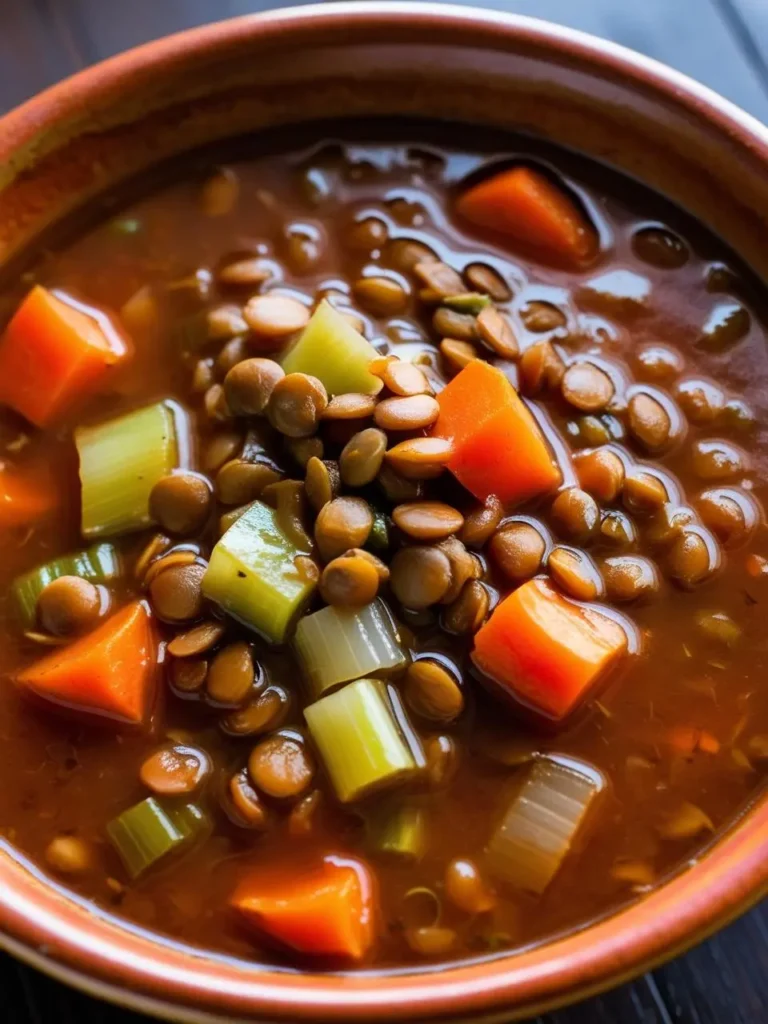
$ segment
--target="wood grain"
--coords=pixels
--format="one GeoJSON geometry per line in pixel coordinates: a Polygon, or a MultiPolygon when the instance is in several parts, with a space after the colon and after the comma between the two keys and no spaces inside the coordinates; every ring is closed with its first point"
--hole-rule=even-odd
{"type": "MultiPolygon", "coordinates": [[[[542,17],[603,36],[668,63],[706,83],[762,119],[768,121],[768,0],[484,0],[485,6],[542,17]]],[[[9,108],[80,67],[150,39],[211,20],[287,5],[289,0],[129,0],[0,0],[0,111],[9,108]]],[[[694,951],[633,983],[569,1009],[537,1018],[535,1024],[766,1024],[768,1020],[768,910],[760,908],[694,951]]],[[[0,957],[1,1024],[141,1024],[145,1019],[71,991],[7,957],[0,957]]]]}

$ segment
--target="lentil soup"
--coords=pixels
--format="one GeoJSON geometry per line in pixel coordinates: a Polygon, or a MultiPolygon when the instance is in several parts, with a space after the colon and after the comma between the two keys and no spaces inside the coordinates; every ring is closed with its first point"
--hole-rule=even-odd
{"type": "Polygon", "coordinates": [[[131,205],[109,196],[92,209],[95,226],[45,250],[6,291],[0,374],[4,536],[0,830],[23,853],[83,897],[160,933],[227,953],[292,965],[391,967],[509,950],[584,924],[642,895],[697,856],[760,787],[768,764],[768,699],[762,617],[768,586],[768,546],[764,518],[768,362],[761,290],[729,251],[661,198],[604,169],[535,141],[448,127],[382,124],[378,133],[348,125],[278,135],[264,153],[190,157],[131,205]]]}

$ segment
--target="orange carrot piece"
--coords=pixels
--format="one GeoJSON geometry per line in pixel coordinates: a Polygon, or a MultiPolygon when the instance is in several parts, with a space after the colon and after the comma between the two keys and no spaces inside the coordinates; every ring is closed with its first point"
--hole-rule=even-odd
{"type": "Polygon", "coordinates": [[[720,743],[714,735],[705,730],[701,730],[698,739],[697,747],[702,752],[714,755],[720,752],[720,743]]]}
{"type": "Polygon", "coordinates": [[[476,635],[472,658],[478,667],[513,697],[542,714],[559,721],[568,715],[627,650],[627,635],[618,622],[593,608],[578,605],[561,596],[547,580],[536,577],[514,591],[498,605],[487,622],[476,635]]]}
{"type": "Polygon", "coordinates": [[[0,341],[0,402],[10,406],[37,426],[45,426],[57,419],[96,387],[106,371],[126,355],[127,346],[107,315],[50,292],[38,284],[29,293],[9,323],[0,341]]]}
{"type": "Polygon", "coordinates": [[[561,483],[562,476],[539,427],[529,410],[500,370],[481,360],[473,360],[437,396],[440,412],[432,434],[452,441],[455,450],[447,466],[462,484],[481,501],[494,494],[504,503],[519,502],[554,489],[561,483]]]}
{"type": "Polygon", "coordinates": [[[457,201],[457,209],[460,215],[473,224],[505,234],[525,243],[547,255],[571,266],[582,266],[596,255],[598,244],[597,234],[592,226],[569,196],[542,174],[525,166],[519,166],[501,172],[468,189],[457,201]]]}
{"type": "Polygon", "coordinates": [[[320,865],[307,870],[289,870],[255,871],[242,881],[234,893],[232,905],[249,925],[281,945],[303,954],[359,960],[363,958],[371,946],[374,938],[374,881],[369,869],[363,862],[352,858],[330,855],[325,857],[320,865]]]}
{"type": "Polygon", "coordinates": [[[50,482],[41,478],[33,480],[5,470],[0,473],[0,527],[11,527],[31,524],[55,508],[58,503],[57,493],[50,482]]]}
{"type": "Polygon", "coordinates": [[[70,645],[56,649],[17,675],[17,683],[34,695],[67,708],[113,719],[134,725],[140,724],[146,719],[153,698],[156,660],[156,641],[147,606],[144,602],[134,602],[116,613],[94,631],[70,645]]]}

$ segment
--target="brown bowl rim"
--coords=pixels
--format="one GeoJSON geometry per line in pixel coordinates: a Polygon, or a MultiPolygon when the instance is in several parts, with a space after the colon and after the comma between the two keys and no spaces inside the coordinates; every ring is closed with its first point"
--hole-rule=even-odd
{"type": "MultiPolygon", "coordinates": [[[[702,858],[643,899],[583,929],[507,956],[403,973],[336,975],[286,972],[214,957],[161,941],[92,912],[7,852],[0,859],[0,946],[59,979],[138,1010],[190,1021],[281,1020],[342,1021],[440,1018],[498,1020],[532,1014],[593,994],[654,966],[699,941],[759,900],[768,889],[768,800],[762,798],[702,858]]],[[[684,75],[621,46],[572,29],[525,16],[446,5],[368,0],[287,8],[205,25],[129,50],[53,86],[0,119],[0,161],[7,161],[83,110],[95,96],[102,104],[135,82],[147,79],[157,66],[190,65],[196,57],[223,52],[250,39],[311,38],[317,31],[356,25],[382,29],[418,27],[454,41],[497,50],[508,43],[549,51],[554,59],[594,69],[713,127],[746,155],[768,167],[768,129],[729,101],[684,75]]]]}

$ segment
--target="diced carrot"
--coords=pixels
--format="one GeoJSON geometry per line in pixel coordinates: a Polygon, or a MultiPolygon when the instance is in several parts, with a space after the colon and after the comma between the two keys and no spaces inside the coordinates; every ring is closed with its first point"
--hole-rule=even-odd
{"type": "Polygon", "coordinates": [[[253,872],[239,884],[231,903],[247,923],[279,944],[303,954],[359,960],[365,956],[374,939],[374,881],[369,869],[362,861],[329,854],[319,866],[301,870],[276,869],[253,872]]]}
{"type": "Polygon", "coordinates": [[[714,755],[720,751],[720,744],[716,737],[705,730],[701,730],[698,739],[697,747],[702,752],[714,755]]]}
{"type": "Polygon", "coordinates": [[[0,527],[11,527],[31,524],[55,508],[58,503],[57,494],[51,482],[40,477],[36,479],[27,478],[9,470],[0,472],[0,527]]]}
{"type": "Polygon", "coordinates": [[[457,209],[460,215],[473,224],[508,235],[561,262],[577,267],[586,263],[596,255],[599,241],[594,228],[567,194],[542,174],[528,167],[517,166],[485,179],[462,194],[457,201],[457,209]]]}
{"type": "Polygon", "coordinates": [[[58,418],[95,388],[107,370],[127,354],[127,346],[107,315],[53,293],[38,285],[30,291],[8,325],[0,341],[0,401],[16,410],[37,426],[46,426],[58,418]]]}
{"type": "Polygon", "coordinates": [[[469,363],[437,396],[440,412],[432,435],[451,440],[455,449],[447,466],[462,484],[481,501],[494,494],[504,503],[519,502],[554,489],[560,484],[562,476],[543,435],[531,413],[502,372],[481,359],[469,363]]]}
{"type": "Polygon", "coordinates": [[[627,635],[618,622],[593,608],[578,605],[561,596],[547,580],[536,577],[514,591],[498,605],[487,622],[476,635],[472,658],[480,669],[518,701],[548,717],[559,721],[569,714],[627,650],[627,635]]]}
{"type": "Polygon", "coordinates": [[[81,711],[135,725],[143,723],[150,709],[154,690],[156,655],[156,641],[148,609],[144,602],[135,602],[122,609],[91,633],[67,646],[56,649],[17,675],[17,684],[39,697],[76,711],[81,711]]]}

